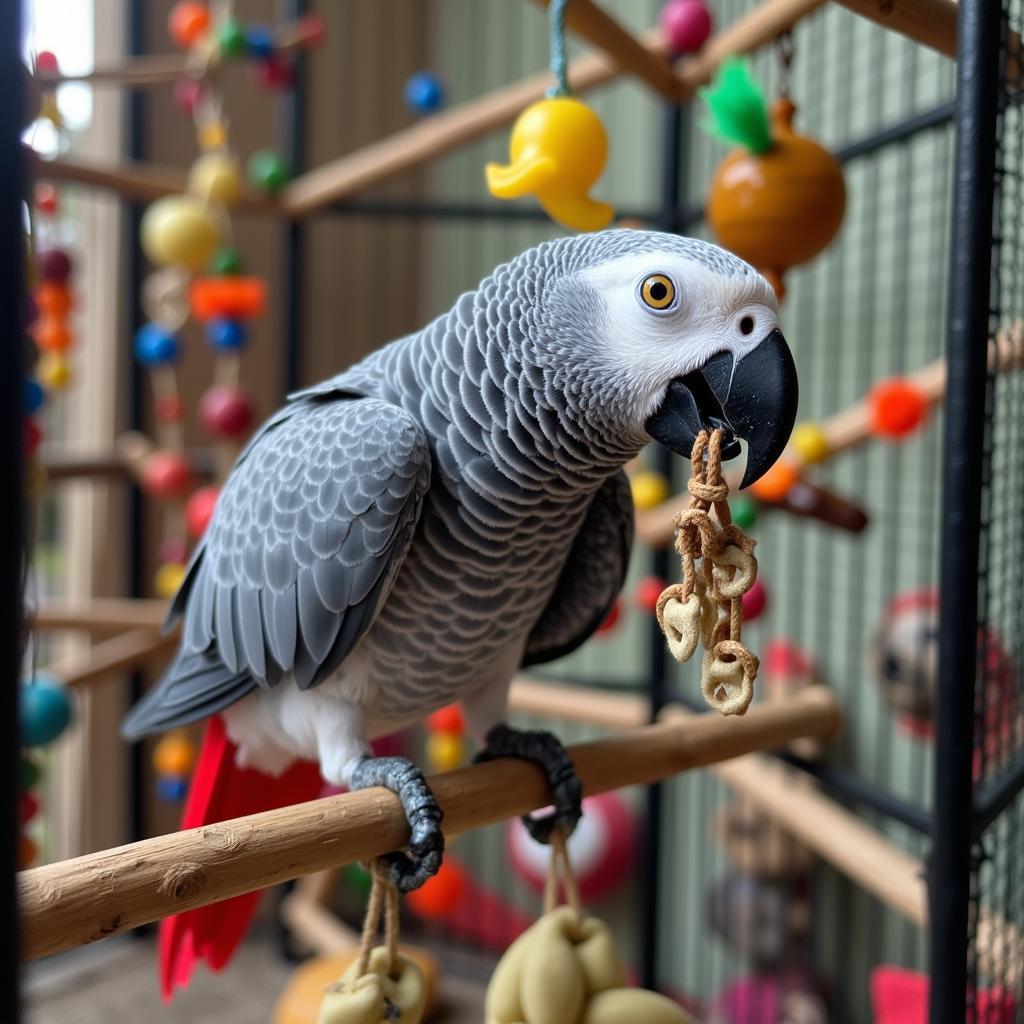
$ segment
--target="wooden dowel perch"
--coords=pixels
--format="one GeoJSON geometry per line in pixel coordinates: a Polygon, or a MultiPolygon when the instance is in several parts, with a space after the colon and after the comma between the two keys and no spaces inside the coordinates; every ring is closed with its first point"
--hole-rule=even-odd
{"type": "Polygon", "coordinates": [[[836,0],[839,4],[887,29],[933,49],[951,58],[956,58],[957,40],[957,3],[952,0],[836,0]]]}
{"type": "Polygon", "coordinates": [[[177,636],[163,636],[150,628],[137,628],[96,644],[84,653],[69,655],[47,667],[46,673],[61,681],[68,687],[82,686],[102,681],[116,674],[129,672],[158,659],[166,658],[177,643],[177,636]]]}
{"type": "Polygon", "coordinates": [[[86,601],[49,600],[40,605],[32,617],[33,628],[39,630],[79,630],[91,633],[108,633],[137,628],[145,628],[153,632],[160,631],[168,610],[168,602],[161,599],[92,598],[86,601]]]}
{"type": "MultiPolygon", "coordinates": [[[[409,834],[398,798],[383,789],[371,789],[332,797],[160,837],[22,872],[19,877],[25,956],[30,959],[76,947],[176,913],[344,863],[367,860],[403,846],[409,834]]],[[[755,750],[778,748],[801,736],[831,736],[841,724],[836,698],[823,688],[811,688],[791,699],[758,707],[739,719],[708,714],[684,721],[669,721],[570,748],[570,753],[586,793],[593,794],[628,785],[646,783],[755,750]]],[[[431,783],[445,814],[445,831],[450,836],[531,811],[550,800],[546,785],[538,769],[522,761],[496,760],[433,777],[431,783]]]]}

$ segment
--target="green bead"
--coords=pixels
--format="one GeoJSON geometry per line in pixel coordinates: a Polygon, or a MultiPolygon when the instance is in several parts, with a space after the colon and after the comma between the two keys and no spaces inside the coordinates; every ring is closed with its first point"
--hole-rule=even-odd
{"type": "Polygon", "coordinates": [[[33,789],[39,781],[40,777],[40,769],[36,763],[31,759],[24,756],[21,760],[21,788],[27,791],[33,789]]]}
{"type": "Polygon", "coordinates": [[[240,274],[244,269],[244,263],[238,250],[226,247],[216,251],[211,260],[209,270],[212,275],[222,276],[240,274]]]}
{"type": "Polygon", "coordinates": [[[750,529],[755,525],[758,515],[758,504],[756,500],[746,495],[736,495],[729,503],[732,520],[740,529],[750,529]]]}
{"type": "Polygon", "coordinates": [[[290,177],[290,170],[286,161],[278,154],[268,150],[263,150],[253,154],[248,163],[248,176],[253,184],[271,194],[278,192],[288,181],[290,177]]]}
{"type": "Polygon", "coordinates": [[[346,866],[343,870],[343,875],[345,882],[355,890],[359,895],[367,895],[372,887],[372,876],[363,868],[358,864],[353,863],[346,866]]]}
{"type": "Polygon", "coordinates": [[[242,55],[246,52],[247,48],[245,32],[239,22],[233,19],[228,19],[219,28],[217,34],[218,45],[222,54],[229,57],[234,57],[242,55]]]}

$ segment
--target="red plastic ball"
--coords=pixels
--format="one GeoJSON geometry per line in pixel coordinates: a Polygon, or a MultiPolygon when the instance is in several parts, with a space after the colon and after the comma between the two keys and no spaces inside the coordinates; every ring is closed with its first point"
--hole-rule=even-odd
{"type": "Polygon", "coordinates": [[[445,859],[436,875],[431,878],[420,888],[406,895],[404,903],[421,916],[429,919],[440,920],[454,913],[468,888],[468,880],[465,869],[449,857],[445,859]]]}
{"type": "Polygon", "coordinates": [[[31,821],[37,816],[40,806],[37,798],[32,792],[23,792],[20,797],[19,810],[19,816],[20,822],[23,826],[31,821]]]}
{"type": "Polygon", "coordinates": [[[621,599],[617,598],[614,604],[596,630],[597,635],[609,634],[617,625],[621,616],[622,608],[622,604],[621,599]]]}
{"type": "Polygon", "coordinates": [[[199,538],[204,534],[214,511],[219,492],[218,488],[214,486],[207,486],[196,491],[188,499],[185,509],[186,525],[189,532],[193,537],[199,538]]]}
{"type": "Polygon", "coordinates": [[[251,429],[254,417],[254,411],[249,397],[240,389],[216,384],[205,392],[200,401],[199,410],[200,419],[210,433],[220,436],[233,438],[245,435],[251,429]]]}
{"type": "Polygon", "coordinates": [[[256,67],[257,78],[264,87],[273,90],[284,90],[292,87],[294,83],[294,74],[290,66],[273,57],[268,60],[260,62],[256,67]]]}
{"type": "Polygon", "coordinates": [[[24,451],[26,455],[31,456],[37,452],[42,440],[42,432],[36,421],[27,417],[24,421],[23,435],[24,451]]]}
{"type": "Polygon", "coordinates": [[[894,378],[880,383],[873,388],[868,397],[872,428],[878,436],[891,439],[900,439],[915,431],[925,420],[928,410],[928,403],[921,390],[908,381],[900,378],[894,378]]]}
{"type": "Polygon", "coordinates": [[[43,314],[54,317],[65,317],[70,311],[73,304],[73,297],[69,288],[66,284],[50,281],[43,281],[36,290],[35,296],[36,306],[43,314]]]}
{"type": "Polygon", "coordinates": [[[643,579],[637,584],[634,594],[635,604],[639,609],[653,614],[656,610],[658,600],[666,585],[665,581],[658,577],[650,576],[643,579]]]}
{"type": "Polygon", "coordinates": [[[299,22],[298,31],[305,45],[312,47],[318,46],[324,40],[327,30],[326,24],[323,18],[315,13],[311,13],[302,17],[299,22]]]}
{"type": "Polygon", "coordinates": [[[188,546],[185,540],[178,538],[170,538],[161,542],[158,548],[158,563],[163,564],[185,564],[188,559],[188,546]]]}
{"type": "Polygon", "coordinates": [[[768,599],[767,589],[759,578],[742,597],[742,608],[743,620],[748,622],[756,619],[766,610],[768,599]]]}
{"type": "Polygon", "coordinates": [[[670,0],[663,8],[660,17],[661,28],[673,52],[680,54],[694,53],[700,50],[711,35],[713,25],[710,12],[702,0],[670,0]]]}
{"type": "Polygon", "coordinates": [[[178,2],[171,10],[168,17],[168,27],[169,35],[176,45],[183,49],[191,47],[208,29],[210,21],[210,14],[205,4],[194,2],[178,2]]]}
{"type": "Polygon", "coordinates": [[[202,82],[193,78],[185,77],[175,81],[173,96],[175,104],[182,113],[189,117],[193,116],[196,108],[202,98],[204,90],[202,82]]]}
{"type": "Polygon", "coordinates": [[[180,422],[184,417],[185,407],[182,398],[176,394],[170,394],[159,397],[155,404],[155,417],[162,422],[180,422]]]}
{"type": "Polygon", "coordinates": [[[49,215],[56,213],[58,208],[58,194],[57,190],[53,184],[48,182],[38,182],[35,187],[34,192],[34,201],[37,208],[40,212],[49,215]]]}
{"type": "Polygon", "coordinates": [[[152,497],[167,498],[179,497],[186,493],[192,483],[192,471],[187,461],[181,453],[173,451],[158,451],[149,456],[144,464],[142,476],[142,486],[152,497]]]}
{"type": "Polygon", "coordinates": [[[452,704],[436,711],[429,716],[426,721],[427,730],[434,732],[444,733],[461,736],[465,731],[465,725],[461,710],[458,705],[452,704]]]}
{"type": "Polygon", "coordinates": [[[50,51],[42,51],[36,56],[35,66],[36,72],[51,73],[57,73],[59,70],[59,63],[54,53],[50,51]]]}
{"type": "Polygon", "coordinates": [[[45,281],[49,281],[62,283],[67,281],[71,274],[72,268],[72,260],[66,251],[59,249],[51,249],[43,252],[39,255],[39,267],[41,276],[45,281]]]}

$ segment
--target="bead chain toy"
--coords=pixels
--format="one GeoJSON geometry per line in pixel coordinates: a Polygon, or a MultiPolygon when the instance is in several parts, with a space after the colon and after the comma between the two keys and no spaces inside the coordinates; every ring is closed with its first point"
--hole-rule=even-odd
{"type": "Polygon", "coordinates": [[[729,487],[721,475],[722,430],[700,431],[692,450],[692,476],[688,483],[690,498],[688,508],[675,516],[675,546],[682,559],[683,582],[666,587],[658,599],[656,614],[673,656],[680,662],[688,661],[701,643],[705,650],[701,673],[701,689],[707,703],[724,715],[744,715],[752,699],[752,686],[758,670],[758,659],[741,643],[743,597],[755,584],[758,564],[753,554],[755,543],[731,519],[728,502],[729,487]],[[697,572],[697,561],[703,559],[701,573],[697,572]],[[718,522],[708,514],[713,506],[718,522]]]}

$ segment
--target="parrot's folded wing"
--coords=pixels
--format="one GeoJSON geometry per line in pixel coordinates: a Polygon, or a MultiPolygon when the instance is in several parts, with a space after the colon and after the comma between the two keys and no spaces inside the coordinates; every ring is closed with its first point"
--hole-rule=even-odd
{"type": "Polygon", "coordinates": [[[624,583],[629,563],[634,527],[633,501],[627,476],[620,471],[606,481],[594,496],[547,606],[530,633],[522,662],[524,667],[554,660],[578,648],[595,632],[612,608],[624,583]]]}
{"type": "Polygon", "coordinates": [[[300,396],[276,415],[246,449],[223,487],[213,518],[174,604],[184,623],[181,651],[170,671],[125,724],[130,735],[204,718],[257,686],[270,687],[289,674],[300,688],[314,686],[337,668],[370,627],[396,578],[414,532],[431,473],[430,452],[421,428],[407,412],[385,401],[336,389],[300,396]]]}

